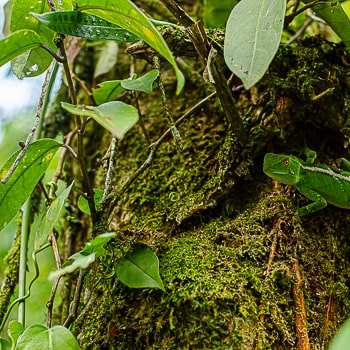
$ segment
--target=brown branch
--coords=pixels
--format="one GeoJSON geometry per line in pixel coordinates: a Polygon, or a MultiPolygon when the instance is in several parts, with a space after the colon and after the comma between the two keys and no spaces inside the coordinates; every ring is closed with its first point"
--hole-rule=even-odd
{"type": "Polygon", "coordinates": [[[296,331],[297,335],[298,343],[298,350],[310,350],[310,346],[307,328],[307,321],[305,303],[304,295],[302,290],[303,286],[303,283],[299,267],[298,260],[295,260],[294,269],[296,281],[293,286],[293,295],[295,314],[296,331]]]}

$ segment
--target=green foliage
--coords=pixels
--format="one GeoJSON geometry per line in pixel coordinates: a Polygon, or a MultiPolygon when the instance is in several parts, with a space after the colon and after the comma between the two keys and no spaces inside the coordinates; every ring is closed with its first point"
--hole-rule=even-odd
{"type": "Polygon", "coordinates": [[[332,341],[330,345],[329,350],[342,350],[347,349],[349,348],[350,340],[350,317],[342,326],[332,341]]]}
{"type": "Polygon", "coordinates": [[[233,9],[227,23],[225,36],[224,51],[224,55],[226,63],[232,72],[236,74],[243,82],[247,90],[259,81],[266,71],[276,53],[280,43],[283,27],[286,8],[286,0],[280,0],[266,1],[264,0],[242,0],[233,9]]]}
{"type": "Polygon", "coordinates": [[[162,281],[159,275],[159,262],[157,257],[149,247],[140,245],[120,259],[118,261],[116,267],[116,272],[119,279],[122,283],[131,288],[158,288],[165,292],[165,289],[162,281]]]}
{"type": "MultiPolygon", "coordinates": [[[[5,184],[0,183],[0,229],[2,229],[15,215],[32,192],[38,182],[45,172],[57,150],[62,145],[58,142],[50,139],[41,139],[31,144],[28,148],[24,157],[20,160],[19,164],[5,184]]],[[[0,171],[1,178],[4,178],[7,174],[20,152],[20,150],[13,154],[5,164],[0,171]]]]}
{"type": "Polygon", "coordinates": [[[126,79],[121,81],[121,86],[125,89],[144,92],[150,94],[153,90],[152,86],[154,81],[156,80],[159,75],[159,71],[157,69],[153,69],[141,77],[136,79],[126,79]]]}
{"type": "Polygon", "coordinates": [[[73,183],[65,189],[51,204],[45,211],[40,218],[37,223],[37,225],[32,225],[35,233],[35,242],[34,249],[36,250],[40,249],[43,245],[47,243],[48,237],[61,215],[62,210],[66,200],[72,188],[73,183]]]}
{"type": "Polygon", "coordinates": [[[39,47],[42,43],[40,36],[35,32],[31,30],[18,30],[5,39],[0,41],[0,66],[2,66],[6,63],[12,59],[33,48],[39,47]]]}
{"type": "Polygon", "coordinates": [[[232,9],[238,2],[238,0],[221,0],[220,2],[216,0],[204,0],[204,10],[203,17],[206,28],[207,27],[217,28],[225,25],[229,15],[232,9]]]}
{"type": "Polygon", "coordinates": [[[46,327],[41,325],[31,325],[18,337],[17,342],[15,349],[16,350],[42,349],[53,350],[59,350],[63,349],[68,350],[78,350],[80,349],[79,345],[71,332],[66,328],[62,326],[58,325],[51,328],[46,327]]]}
{"type": "Polygon", "coordinates": [[[40,14],[31,13],[37,20],[49,28],[58,33],[81,37],[94,40],[103,38],[109,40],[114,40],[118,42],[135,42],[141,40],[136,36],[123,28],[116,26],[112,23],[101,18],[90,14],[74,11],[68,11],[66,12],[55,12],[40,14]]]}
{"type": "Polygon", "coordinates": [[[176,62],[168,46],[163,38],[150,21],[133,3],[127,0],[120,0],[117,2],[111,2],[107,0],[77,0],[78,10],[95,15],[121,27],[126,29],[140,38],[162,55],[170,62],[174,69],[178,80],[177,93],[179,94],[183,88],[184,84],[184,79],[183,75],[177,66],[176,62]]]}
{"type": "MultiPolygon", "coordinates": [[[[41,13],[48,9],[47,2],[34,0],[23,1],[19,0],[14,0],[10,26],[11,32],[15,33],[20,30],[30,30],[35,31],[40,38],[41,42],[54,51],[55,51],[56,47],[53,41],[55,33],[46,27],[41,25],[30,15],[30,11],[41,13]]],[[[33,47],[26,50],[26,52],[15,58],[12,62],[12,69],[15,75],[20,79],[27,77],[36,76],[42,74],[47,69],[53,58],[48,52],[39,47],[33,47]]],[[[23,45],[21,41],[17,43],[22,46],[23,45]]]]}
{"type": "Polygon", "coordinates": [[[81,268],[84,269],[94,262],[97,258],[105,253],[105,248],[102,246],[117,235],[113,232],[108,232],[95,237],[92,241],[87,243],[81,251],[76,253],[69,257],[69,259],[74,261],[68,263],[61,269],[51,273],[48,279],[52,280],[67,273],[71,273],[77,269],[81,268]]]}
{"type": "MultiPolygon", "coordinates": [[[[79,196],[78,201],[78,203],[77,203],[80,210],[84,213],[88,215],[91,215],[90,208],[88,202],[86,198],[82,196],[79,196]]],[[[98,189],[94,189],[94,197],[95,207],[97,211],[99,208],[99,204],[102,198],[103,194],[103,190],[98,189]]]]}
{"type": "MultiPolygon", "coordinates": [[[[338,2],[334,4],[320,2],[312,7],[316,14],[327,22],[338,36],[339,36],[346,46],[350,49],[350,20],[343,8],[340,2],[336,1],[338,2]]],[[[304,1],[305,3],[309,3],[313,0],[304,1]]]]}
{"type": "Polygon", "coordinates": [[[137,123],[139,117],[137,109],[120,101],[112,101],[100,105],[96,107],[94,106],[75,106],[71,104],[63,102],[61,104],[62,108],[73,114],[82,116],[91,117],[102,126],[109,131],[118,138],[121,139],[124,137],[125,133],[137,123]]]}

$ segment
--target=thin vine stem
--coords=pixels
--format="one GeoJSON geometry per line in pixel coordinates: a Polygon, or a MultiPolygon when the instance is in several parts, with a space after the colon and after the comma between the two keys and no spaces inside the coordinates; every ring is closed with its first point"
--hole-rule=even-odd
{"type": "MultiPolygon", "coordinates": [[[[94,200],[94,194],[89,175],[87,169],[84,152],[83,138],[84,128],[84,124],[81,117],[79,115],[75,115],[75,119],[77,131],[77,155],[80,166],[85,184],[87,195],[88,202],[90,210],[92,223],[94,225],[96,222],[96,212],[94,200]]],[[[60,51],[63,58],[63,65],[70,93],[71,100],[72,104],[77,105],[77,99],[76,92],[74,86],[72,77],[68,63],[66,52],[64,47],[63,36],[58,39],[56,44],[60,51]]]]}

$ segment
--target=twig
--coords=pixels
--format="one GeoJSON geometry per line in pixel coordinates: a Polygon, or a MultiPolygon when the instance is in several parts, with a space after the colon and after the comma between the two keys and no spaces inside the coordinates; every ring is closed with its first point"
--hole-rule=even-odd
{"type": "Polygon", "coordinates": [[[80,268],[78,277],[74,296],[72,305],[72,309],[63,325],[64,327],[68,328],[75,318],[76,318],[77,314],[78,307],[83,284],[83,277],[84,277],[82,268],[81,270],[80,268]]]}
{"type": "Polygon", "coordinates": [[[49,67],[46,73],[45,78],[39,100],[38,104],[37,109],[35,120],[33,125],[20,152],[4,178],[1,181],[1,183],[5,184],[18,166],[29,146],[41,121],[43,114],[42,115],[43,109],[44,104],[45,106],[45,101],[50,83],[51,75],[53,68],[53,62],[49,67]]]}
{"type": "Polygon", "coordinates": [[[310,350],[310,346],[307,328],[307,321],[305,303],[304,295],[302,289],[303,283],[299,266],[297,258],[294,264],[294,269],[296,281],[293,286],[293,295],[295,314],[296,331],[297,335],[298,343],[298,350],[310,350]]]}
{"type": "Polygon", "coordinates": [[[113,173],[115,165],[117,147],[118,145],[118,139],[115,137],[113,137],[111,142],[111,146],[109,160],[108,166],[105,183],[104,190],[100,204],[100,209],[103,210],[105,203],[107,197],[111,191],[112,187],[113,177],[113,173]]]}
{"type": "Polygon", "coordinates": [[[303,25],[304,26],[300,27],[293,37],[290,38],[287,42],[288,46],[289,45],[300,38],[305,31],[308,26],[313,22],[313,19],[309,18],[303,25]]]}
{"type": "MultiPolygon", "coordinates": [[[[48,301],[46,305],[47,310],[47,319],[46,323],[47,327],[51,327],[52,321],[52,313],[54,301],[54,299],[58,286],[61,276],[58,276],[54,281],[51,290],[50,296],[48,301]]],[[[61,269],[61,259],[60,257],[56,238],[53,232],[49,235],[48,241],[50,242],[53,249],[56,265],[57,270],[61,269]]]]}
{"type": "MultiPolygon", "coordinates": [[[[181,149],[182,147],[181,137],[179,132],[175,125],[174,121],[171,115],[169,107],[167,102],[165,90],[162,80],[160,73],[157,79],[157,83],[161,93],[163,109],[164,109],[165,115],[168,121],[169,127],[172,133],[175,143],[177,149],[181,149]]],[[[159,58],[157,55],[154,55],[153,58],[154,67],[159,70],[160,67],[159,58]]]]}
{"type": "MultiPolygon", "coordinates": [[[[129,179],[115,197],[111,203],[108,216],[110,216],[114,208],[117,204],[121,196],[140,175],[151,165],[154,159],[155,155],[157,151],[160,146],[171,133],[171,129],[169,127],[159,138],[158,140],[150,145],[150,152],[148,158],[144,162],[129,179]]],[[[175,121],[175,126],[179,126],[184,120],[202,108],[204,104],[208,102],[211,99],[216,96],[216,92],[212,93],[200,101],[183,114],[179,119],[175,121]]]]}

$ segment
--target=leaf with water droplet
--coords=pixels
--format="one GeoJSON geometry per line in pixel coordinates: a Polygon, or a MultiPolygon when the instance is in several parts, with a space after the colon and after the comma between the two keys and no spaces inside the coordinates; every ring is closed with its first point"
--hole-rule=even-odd
{"type": "MultiPolygon", "coordinates": [[[[55,33],[53,31],[37,22],[29,13],[34,12],[40,13],[45,11],[49,11],[47,1],[26,0],[27,1],[14,1],[13,5],[10,28],[12,33],[13,33],[19,30],[31,30],[37,33],[41,41],[52,50],[56,52],[57,48],[53,41],[55,33]]],[[[45,50],[39,47],[34,47],[12,60],[12,71],[19,79],[41,75],[49,66],[53,59],[52,55],[45,50]],[[36,63],[37,69],[35,70],[31,69],[36,63]]]]}
{"type": "Polygon", "coordinates": [[[166,58],[174,68],[177,78],[177,95],[182,91],[185,82],[183,74],[179,69],[173,55],[164,39],[150,19],[132,2],[128,0],[108,1],[110,0],[75,0],[80,10],[92,14],[111,22],[126,29],[131,33],[137,36],[166,58]]]}
{"type": "Polygon", "coordinates": [[[39,36],[36,32],[29,30],[20,30],[13,33],[8,37],[0,41],[0,66],[1,66],[8,62],[12,59],[31,49],[39,47],[42,43],[42,42],[39,36]]]}
{"type": "Polygon", "coordinates": [[[82,37],[88,39],[95,40],[99,39],[114,40],[120,42],[135,42],[140,40],[139,37],[116,25],[108,21],[93,15],[77,11],[68,11],[64,12],[49,12],[41,14],[31,13],[37,20],[49,28],[61,34],[82,37]]]}

